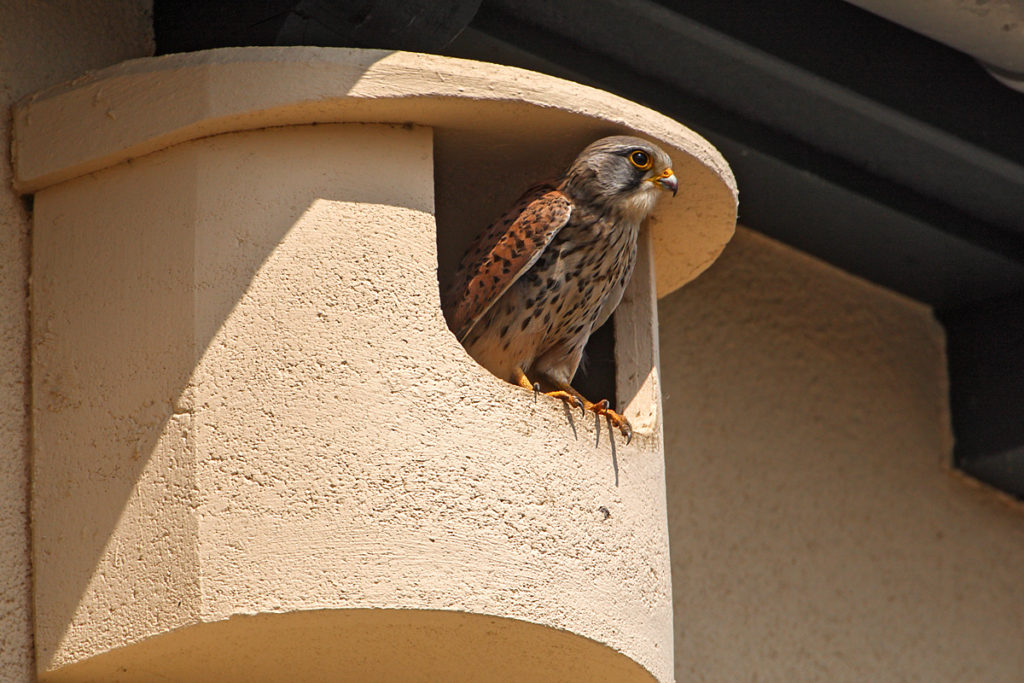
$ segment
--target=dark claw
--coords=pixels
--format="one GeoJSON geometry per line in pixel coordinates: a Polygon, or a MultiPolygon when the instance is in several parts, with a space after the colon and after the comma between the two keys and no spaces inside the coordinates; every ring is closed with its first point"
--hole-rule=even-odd
{"type": "Polygon", "coordinates": [[[619,478],[618,465],[614,435],[611,417],[606,415],[606,419],[608,428],[613,469],[615,476],[615,482],[616,488],[619,484],[619,478]]]}
{"type": "Polygon", "coordinates": [[[576,402],[581,411],[581,417],[585,416],[586,411],[585,408],[584,404],[581,398],[577,397],[575,398],[576,402]]]}
{"type": "Polygon", "coordinates": [[[540,392],[540,384],[535,382],[533,386],[534,392],[534,400],[535,404],[537,402],[537,398],[540,392]]]}
{"type": "Polygon", "coordinates": [[[574,439],[578,441],[578,434],[572,416],[571,410],[568,404],[563,402],[563,408],[565,411],[566,416],[574,435],[574,439]]]}
{"type": "Polygon", "coordinates": [[[633,437],[633,431],[630,425],[627,423],[625,426],[626,445],[629,445],[633,437]]]}
{"type": "Polygon", "coordinates": [[[599,447],[600,433],[601,429],[600,424],[600,413],[595,412],[595,448],[599,447]]]}

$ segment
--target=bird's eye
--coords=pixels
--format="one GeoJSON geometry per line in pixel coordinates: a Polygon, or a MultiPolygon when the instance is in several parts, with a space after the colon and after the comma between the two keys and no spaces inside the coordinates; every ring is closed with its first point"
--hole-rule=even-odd
{"type": "Polygon", "coordinates": [[[628,157],[631,163],[640,170],[647,170],[651,168],[653,163],[649,154],[641,150],[635,150],[630,153],[628,157]]]}

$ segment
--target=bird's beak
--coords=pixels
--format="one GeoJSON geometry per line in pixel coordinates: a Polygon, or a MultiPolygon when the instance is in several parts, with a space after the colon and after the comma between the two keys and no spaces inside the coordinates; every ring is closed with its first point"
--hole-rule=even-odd
{"type": "Polygon", "coordinates": [[[670,190],[675,197],[678,189],[678,182],[676,176],[671,168],[666,168],[662,173],[655,177],[648,179],[665,190],[670,190]]]}

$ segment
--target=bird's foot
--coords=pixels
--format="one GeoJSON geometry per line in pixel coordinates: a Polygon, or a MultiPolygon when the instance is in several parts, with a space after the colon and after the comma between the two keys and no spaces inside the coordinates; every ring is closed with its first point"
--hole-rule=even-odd
{"type": "Polygon", "coordinates": [[[619,429],[620,433],[626,438],[626,446],[630,443],[633,435],[633,431],[629,422],[625,417],[610,408],[610,402],[606,399],[593,403],[587,400],[579,394],[563,390],[556,390],[544,393],[548,396],[561,400],[571,407],[578,407],[581,411],[581,415],[585,415],[587,411],[592,412],[598,417],[604,416],[609,424],[619,429]]]}
{"type": "Polygon", "coordinates": [[[598,415],[604,415],[609,424],[619,429],[620,433],[625,437],[627,446],[632,441],[633,431],[629,421],[623,416],[610,408],[609,400],[603,398],[602,400],[589,406],[588,409],[598,415]]]}
{"type": "Polygon", "coordinates": [[[587,408],[585,400],[581,397],[562,390],[557,390],[555,391],[545,392],[545,395],[554,398],[564,401],[570,408],[574,408],[578,407],[581,411],[581,416],[584,415],[587,408]]]}
{"type": "Polygon", "coordinates": [[[542,392],[540,383],[531,381],[526,375],[522,368],[517,366],[514,370],[513,377],[514,383],[533,392],[535,402],[540,393],[563,401],[570,409],[579,408],[583,416],[587,411],[594,413],[598,422],[596,436],[599,440],[599,420],[601,416],[605,417],[610,427],[616,427],[626,439],[626,446],[630,443],[634,432],[629,422],[625,417],[611,409],[609,401],[605,398],[596,403],[590,401],[583,396],[568,383],[556,381],[548,377],[541,378],[547,385],[557,387],[553,390],[542,392]]]}

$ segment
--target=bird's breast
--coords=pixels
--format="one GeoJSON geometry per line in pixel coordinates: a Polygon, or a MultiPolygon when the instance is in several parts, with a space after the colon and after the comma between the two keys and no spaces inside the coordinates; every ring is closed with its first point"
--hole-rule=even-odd
{"type": "Polygon", "coordinates": [[[583,343],[598,323],[602,311],[609,300],[618,302],[635,263],[638,226],[599,220],[593,222],[565,226],[531,270],[519,281],[524,307],[523,315],[537,321],[547,343],[554,345],[584,333],[583,343]]]}
{"type": "Polygon", "coordinates": [[[574,211],[573,219],[559,232],[534,264],[502,296],[474,329],[466,341],[467,350],[483,365],[499,376],[507,376],[514,366],[531,367],[538,358],[564,355],[567,374],[570,378],[575,371],[583,348],[593,330],[605,321],[619,301],[633,269],[636,257],[636,243],[639,224],[615,220],[610,216],[591,217],[574,211]]]}

